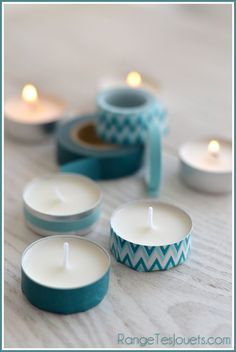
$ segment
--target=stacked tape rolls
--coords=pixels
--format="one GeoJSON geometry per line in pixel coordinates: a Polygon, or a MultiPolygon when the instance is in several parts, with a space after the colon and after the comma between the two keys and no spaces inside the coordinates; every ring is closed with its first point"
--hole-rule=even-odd
{"type": "Polygon", "coordinates": [[[124,146],[108,143],[101,140],[96,134],[96,127],[95,129],[96,117],[93,115],[88,115],[86,116],[74,118],[63,123],[59,127],[57,137],[57,160],[60,166],[61,172],[79,173],[96,180],[105,179],[112,179],[126,176],[135,172],[141,167],[143,159],[143,145],[124,146]]]}
{"type": "Polygon", "coordinates": [[[59,128],[57,142],[57,159],[62,171],[82,174],[96,180],[103,179],[112,179],[126,176],[138,171],[142,165],[144,148],[146,151],[147,168],[146,177],[146,181],[149,194],[156,196],[159,192],[161,177],[161,136],[167,132],[167,125],[166,110],[159,102],[154,95],[142,89],[123,88],[110,89],[99,93],[97,97],[97,110],[96,114],[82,117],[77,117],[71,120],[64,122],[59,128]]]}
{"type": "Polygon", "coordinates": [[[168,131],[167,124],[166,111],[154,95],[147,91],[142,89],[135,89],[126,87],[120,88],[112,89],[101,92],[97,97],[97,119],[96,128],[97,134],[100,138],[108,143],[110,142],[122,145],[145,145],[146,165],[146,185],[150,196],[157,196],[159,192],[161,180],[161,137],[168,131]]]}

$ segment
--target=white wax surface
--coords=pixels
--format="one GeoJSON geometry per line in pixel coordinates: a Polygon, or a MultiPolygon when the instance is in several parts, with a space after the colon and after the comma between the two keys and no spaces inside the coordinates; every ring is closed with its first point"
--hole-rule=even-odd
{"type": "Polygon", "coordinates": [[[195,141],[184,144],[180,149],[180,156],[183,161],[191,166],[204,171],[219,172],[232,172],[232,146],[230,142],[226,140],[220,139],[216,139],[220,144],[220,150],[218,158],[213,156],[208,152],[208,143],[213,139],[195,141]]]}
{"type": "Polygon", "coordinates": [[[4,111],[8,119],[11,119],[17,122],[26,124],[28,123],[33,124],[44,123],[56,120],[61,117],[64,110],[64,104],[60,101],[53,98],[48,97],[40,97],[36,105],[32,106],[28,103],[24,102],[23,99],[18,98],[10,99],[5,102],[4,111]]]}
{"type": "Polygon", "coordinates": [[[23,197],[27,205],[35,210],[44,214],[63,216],[78,214],[89,210],[95,207],[101,196],[101,193],[96,183],[89,179],[76,174],[57,174],[52,176],[45,178],[35,180],[26,187],[23,197]],[[62,196],[64,201],[58,198],[57,191],[62,196]]]}
{"type": "Polygon", "coordinates": [[[187,235],[188,235],[191,229],[191,220],[185,212],[178,208],[168,204],[156,202],[152,200],[146,200],[138,201],[129,203],[125,206],[117,210],[113,215],[111,221],[111,225],[118,236],[136,244],[151,246],[156,246],[172,244],[181,240],[187,235]],[[148,208],[149,206],[153,207],[153,221],[156,229],[151,229],[148,225],[148,208]]]}
{"type": "Polygon", "coordinates": [[[32,244],[26,252],[22,259],[22,266],[26,275],[38,283],[47,286],[59,288],[71,288],[80,287],[94,282],[102,277],[108,269],[109,265],[109,259],[105,252],[95,244],[86,240],[69,236],[59,236],[47,237],[32,244]],[[64,268],[63,263],[63,248],[64,242],[69,243],[69,259],[68,268],[64,268]]]}

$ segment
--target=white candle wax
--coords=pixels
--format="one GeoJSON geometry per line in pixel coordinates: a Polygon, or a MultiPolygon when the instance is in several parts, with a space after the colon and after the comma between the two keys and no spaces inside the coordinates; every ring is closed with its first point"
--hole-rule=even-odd
{"type": "Polygon", "coordinates": [[[190,217],[185,212],[178,208],[169,204],[161,203],[150,200],[142,200],[129,203],[116,211],[111,218],[111,227],[113,228],[117,235],[126,240],[139,245],[158,246],[172,244],[180,241],[189,234],[192,226],[190,217]],[[152,207],[153,211],[150,211],[150,207],[152,207]],[[152,216],[152,220],[150,222],[150,216],[152,216]]]}
{"type": "Polygon", "coordinates": [[[68,236],[53,236],[51,237],[47,237],[42,240],[37,241],[28,247],[22,258],[22,267],[26,275],[41,285],[57,288],[70,288],[81,287],[93,283],[102,277],[108,270],[110,264],[108,255],[101,247],[90,241],[78,237],[68,236]],[[68,243],[68,265],[64,266],[64,244],[68,243]]]}
{"type": "Polygon", "coordinates": [[[31,105],[20,98],[13,98],[6,101],[4,107],[4,111],[7,118],[19,123],[26,124],[41,124],[46,123],[57,120],[62,116],[64,109],[64,105],[61,101],[56,99],[52,97],[46,97],[40,96],[40,97],[35,105],[31,105]]]}
{"type": "Polygon", "coordinates": [[[203,140],[185,143],[180,149],[180,158],[187,164],[199,170],[213,172],[217,173],[226,172],[232,172],[232,146],[230,142],[226,140],[221,139],[217,139],[219,146],[219,150],[216,155],[215,151],[212,148],[212,153],[209,149],[209,144],[211,139],[203,140]]]}
{"type": "Polygon", "coordinates": [[[96,183],[89,179],[80,175],[72,174],[58,174],[51,176],[40,179],[37,179],[30,183],[26,188],[23,195],[24,201],[29,208],[44,214],[62,216],[72,215],[82,213],[95,208],[101,202],[101,192],[96,183]]]}

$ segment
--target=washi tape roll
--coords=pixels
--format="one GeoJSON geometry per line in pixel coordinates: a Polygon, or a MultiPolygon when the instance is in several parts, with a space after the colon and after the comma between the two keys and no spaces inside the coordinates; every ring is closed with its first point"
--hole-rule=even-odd
{"type": "Polygon", "coordinates": [[[101,191],[97,184],[89,178],[80,175],[72,174],[65,174],[61,173],[34,180],[27,185],[23,193],[24,211],[24,215],[26,223],[34,232],[44,236],[60,234],[65,234],[69,235],[73,234],[84,235],[90,231],[98,220],[100,216],[102,196],[101,191]]]}
{"type": "Polygon", "coordinates": [[[159,124],[154,120],[149,126],[147,132],[145,150],[145,180],[149,196],[154,197],[158,196],[160,191],[162,171],[162,155],[161,140],[161,136],[159,124]]]}
{"type": "Polygon", "coordinates": [[[135,270],[144,272],[148,271],[165,270],[169,269],[185,262],[190,252],[191,246],[191,241],[192,221],[188,214],[176,206],[148,199],[144,199],[128,203],[114,211],[111,218],[111,250],[116,260],[121,263],[135,270]]]}
{"type": "Polygon", "coordinates": [[[143,143],[146,141],[146,133],[149,125],[155,120],[160,126],[160,130],[163,134],[167,132],[166,109],[157,101],[156,97],[147,91],[142,89],[125,88],[109,89],[98,94],[97,99],[97,121],[96,128],[98,136],[105,141],[126,145],[133,145],[143,143]]]}
{"type": "Polygon", "coordinates": [[[61,172],[79,173],[88,176],[93,179],[97,180],[102,179],[112,179],[126,176],[138,171],[142,164],[143,158],[143,146],[139,145],[135,146],[121,146],[104,142],[97,137],[95,126],[96,118],[93,114],[87,116],[79,117],[66,121],[59,126],[57,137],[57,160],[60,166],[61,172]]]}
{"type": "Polygon", "coordinates": [[[61,235],[57,236],[46,237],[35,242],[28,246],[22,255],[21,270],[21,285],[23,293],[31,303],[40,309],[61,314],[68,314],[86,311],[100,303],[107,293],[109,284],[110,266],[110,257],[106,250],[101,246],[92,241],[75,236],[65,236],[61,235]]]}

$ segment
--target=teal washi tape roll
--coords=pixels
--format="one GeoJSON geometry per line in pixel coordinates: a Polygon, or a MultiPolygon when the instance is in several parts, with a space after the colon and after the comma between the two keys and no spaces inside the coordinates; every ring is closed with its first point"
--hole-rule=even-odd
{"type": "Polygon", "coordinates": [[[67,236],[62,235],[46,237],[35,242],[28,246],[22,255],[21,270],[21,285],[23,293],[31,303],[40,309],[55,313],[64,314],[68,314],[86,311],[100,303],[107,293],[109,284],[110,266],[110,257],[106,250],[101,246],[92,241],[76,236],[67,236]]]}
{"type": "Polygon", "coordinates": [[[176,266],[185,262],[191,250],[191,241],[192,221],[188,214],[176,206],[147,199],[129,202],[113,212],[110,223],[111,229],[111,243],[110,245],[111,251],[117,261],[135,270],[144,272],[153,271],[166,270],[176,266]]]}
{"type": "Polygon", "coordinates": [[[100,217],[102,196],[101,190],[96,183],[87,177],[75,174],[61,173],[33,180],[27,185],[23,193],[24,212],[24,216],[26,223],[30,229],[39,234],[45,236],[60,234],[74,235],[72,234],[84,235],[88,233],[93,227],[100,217]]]}
{"type": "Polygon", "coordinates": [[[97,180],[102,179],[112,179],[126,176],[138,171],[142,165],[143,157],[143,145],[129,146],[123,146],[107,143],[98,138],[96,134],[95,123],[97,121],[96,116],[92,115],[87,115],[89,116],[77,117],[60,124],[57,135],[57,160],[60,166],[60,170],[63,172],[78,173],[88,176],[93,179],[97,180]]]}
{"type": "Polygon", "coordinates": [[[154,120],[159,124],[161,133],[167,133],[167,127],[166,110],[153,94],[143,89],[123,88],[119,88],[106,90],[98,94],[97,99],[97,121],[96,128],[98,136],[105,141],[126,145],[134,145],[146,142],[146,135],[148,127],[154,120]]]}
{"type": "Polygon", "coordinates": [[[149,196],[154,197],[158,196],[160,191],[162,171],[162,155],[161,140],[161,136],[159,124],[154,121],[149,125],[147,132],[145,150],[145,180],[149,196]]]}

